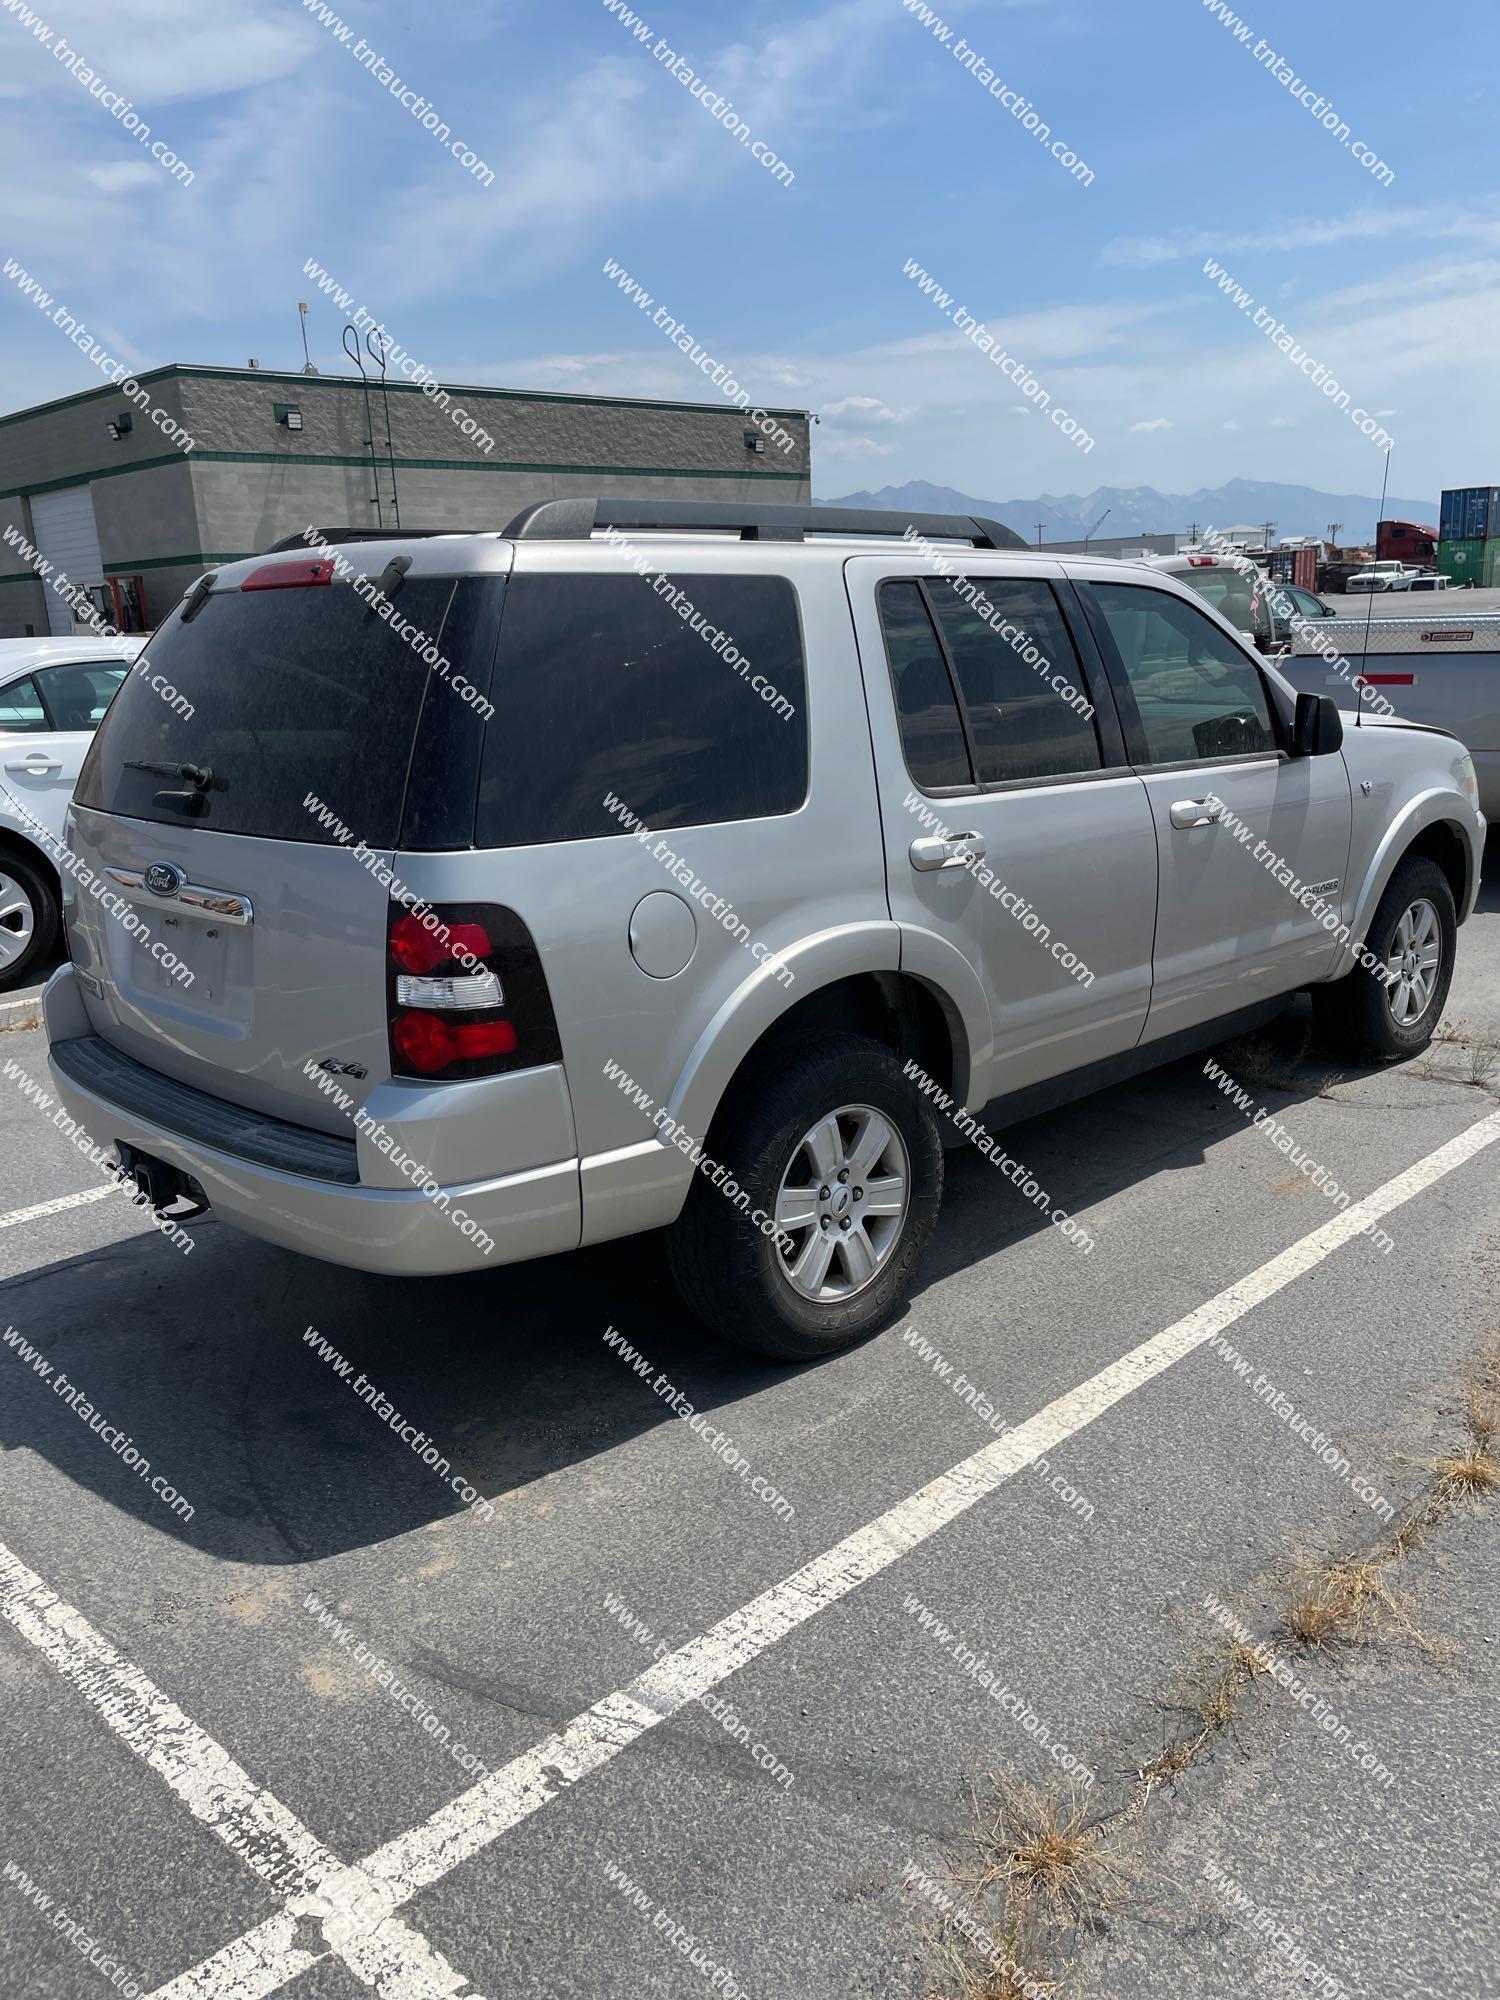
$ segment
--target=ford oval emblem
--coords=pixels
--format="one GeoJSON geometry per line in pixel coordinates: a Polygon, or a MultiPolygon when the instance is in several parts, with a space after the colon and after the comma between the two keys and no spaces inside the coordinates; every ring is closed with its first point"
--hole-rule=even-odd
{"type": "Polygon", "coordinates": [[[144,873],[144,884],[153,894],[163,897],[171,897],[177,895],[187,880],[185,871],[174,864],[163,862],[156,862],[147,867],[144,873]]]}

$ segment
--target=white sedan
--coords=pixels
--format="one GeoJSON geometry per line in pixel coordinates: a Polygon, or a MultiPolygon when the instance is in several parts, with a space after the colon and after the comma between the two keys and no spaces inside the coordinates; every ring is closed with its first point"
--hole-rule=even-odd
{"type": "Polygon", "coordinates": [[[0,989],[25,982],[46,960],[55,943],[60,922],[59,860],[66,810],[94,731],[149,635],[131,634],[105,640],[94,637],[0,640],[0,989]]]}

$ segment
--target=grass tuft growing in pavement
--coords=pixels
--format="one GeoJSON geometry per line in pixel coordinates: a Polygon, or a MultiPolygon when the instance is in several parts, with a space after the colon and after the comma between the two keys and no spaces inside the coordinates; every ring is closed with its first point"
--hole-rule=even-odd
{"type": "Polygon", "coordinates": [[[1441,1490],[1451,1499],[1476,1498],[1500,1486],[1500,1471],[1485,1445],[1477,1443],[1466,1451],[1446,1457],[1438,1462],[1441,1490]]]}
{"type": "Polygon", "coordinates": [[[1319,1651],[1337,1643],[1358,1644],[1394,1628],[1421,1640],[1408,1615],[1406,1595],[1391,1588],[1384,1573],[1389,1563],[1401,1561],[1407,1546],[1393,1547],[1372,1557],[1333,1563],[1317,1569],[1284,1613],[1285,1630],[1300,1644],[1319,1651]]]}

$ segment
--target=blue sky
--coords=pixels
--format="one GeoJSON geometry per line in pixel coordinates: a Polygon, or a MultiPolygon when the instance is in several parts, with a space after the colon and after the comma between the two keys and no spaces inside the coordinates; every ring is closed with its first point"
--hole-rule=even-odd
{"type": "MultiPolygon", "coordinates": [[[[814,480],[821,496],[924,477],[991,498],[1141,483],[1179,491],[1240,476],[1378,494],[1381,454],[1202,272],[1213,254],[1394,437],[1391,491],[1408,495],[1500,478],[1500,203],[1493,5],[1323,7],[1243,0],[1243,15],[1396,174],[1385,187],[1196,0],[977,0],[938,11],[1094,172],[1078,182],[899,0],[702,5],[646,0],[638,12],[796,173],[784,186],[597,0],[469,6],[336,0],[339,13],[495,171],[484,187],[296,0],[42,0],[38,11],[195,172],[183,187],[36,40],[8,2],[0,17],[0,163],[9,192],[0,245],[132,366],[178,361],[300,366],[296,299],[310,296],[313,360],[338,371],[340,314],[308,288],[303,260],[314,257],[443,380],[701,399],[714,393],[601,270],[614,257],[766,402],[818,410],[814,480]],[[970,309],[1096,441],[1085,455],[1009,384],[902,272],[912,257],[970,309]]],[[[8,283],[0,287],[6,409],[99,384],[97,370],[8,283]]]]}

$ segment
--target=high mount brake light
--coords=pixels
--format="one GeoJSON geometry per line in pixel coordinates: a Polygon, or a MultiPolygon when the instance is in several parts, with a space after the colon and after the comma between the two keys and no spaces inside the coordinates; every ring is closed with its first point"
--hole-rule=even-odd
{"type": "Polygon", "coordinates": [[[335,567],[332,559],[313,559],[304,561],[271,564],[259,568],[240,584],[241,591],[307,587],[332,584],[335,567]]]}
{"type": "Polygon", "coordinates": [[[1212,567],[1217,566],[1216,558],[1209,556],[1189,556],[1188,561],[1190,567],[1212,567]]]}
{"type": "Polygon", "coordinates": [[[560,1061],[561,1049],[545,975],[530,932],[515,911],[496,905],[443,905],[424,908],[420,916],[392,902],[388,922],[387,1002],[392,1076],[445,1082],[470,1080],[560,1061]]]}

